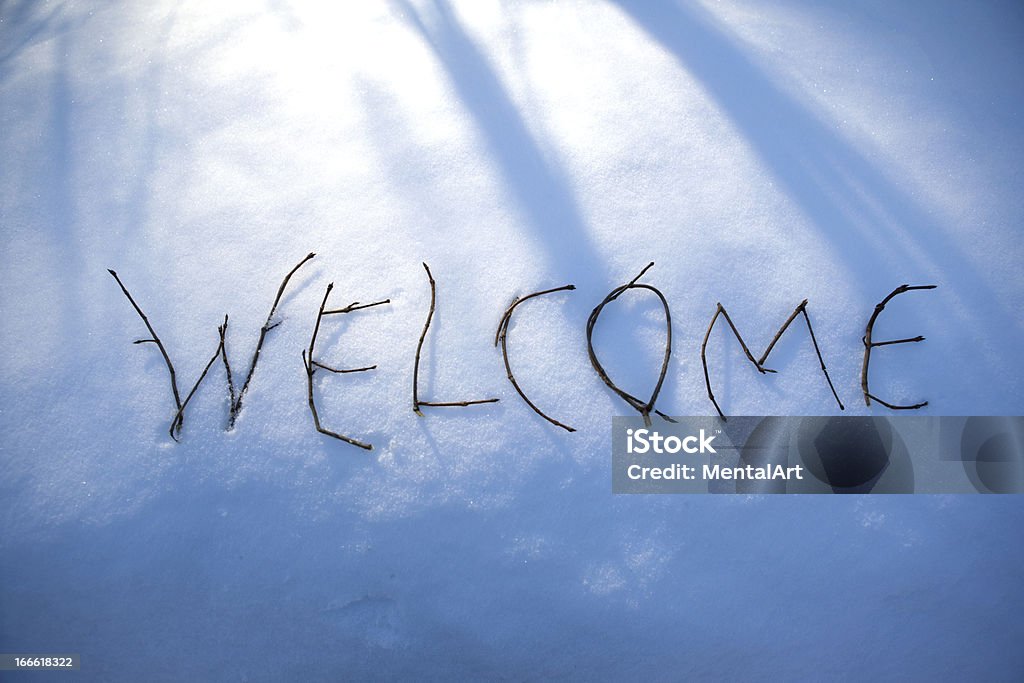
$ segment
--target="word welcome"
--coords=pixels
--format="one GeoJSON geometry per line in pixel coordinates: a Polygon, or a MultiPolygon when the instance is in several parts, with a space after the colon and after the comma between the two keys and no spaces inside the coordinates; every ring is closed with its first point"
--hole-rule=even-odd
{"type": "MultiPolygon", "coordinates": [[[[672,350],[672,328],[670,307],[662,292],[652,285],[639,281],[655,263],[651,262],[632,280],[613,289],[591,312],[586,327],[588,354],[595,372],[610,389],[643,417],[646,425],[650,427],[652,412],[670,422],[676,421],[654,407],[667,373],[672,350]],[[598,359],[593,342],[593,332],[605,308],[628,290],[645,290],[657,297],[664,310],[666,327],[664,352],[657,383],[646,401],[623,390],[611,379],[598,359]]],[[[224,369],[229,399],[228,429],[233,429],[253,377],[267,335],[281,323],[274,318],[292,276],[317,254],[310,253],[291,269],[281,282],[245,374],[238,383],[229,360],[226,345],[229,315],[218,328],[219,343],[200,375],[183,399],[172,359],[149,319],[114,270],[108,270],[146,327],[149,336],[136,340],[135,344],[154,344],[167,367],[175,409],[168,432],[173,440],[179,440],[187,406],[219,358],[224,369]]],[[[323,426],[316,404],[313,379],[317,372],[344,374],[373,371],[377,365],[347,369],[334,368],[315,359],[315,346],[321,325],[326,317],[357,312],[391,303],[389,299],[366,304],[354,302],[339,308],[328,308],[328,301],[334,286],[332,282],[326,287],[309,345],[301,354],[307,378],[307,399],[314,427],[320,433],[370,451],[373,445],[323,426]]],[[[778,341],[793,322],[800,316],[806,325],[824,377],[840,409],[845,409],[830,379],[807,312],[807,299],[799,304],[779,329],[762,354],[755,358],[724,306],[717,304],[701,346],[701,356],[707,395],[722,420],[727,419],[713,393],[707,358],[707,344],[715,324],[720,318],[725,320],[747,358],[761,374],[774,373],[765,363],[778,341]]],[[[896,288],[876,306],[868,321],[863,339],[864,352],[861,376],[862,393],[867,406],[873,400],[893,410],[913,410],[927,405],[927,401],[911,405],[898,405],[882,400],[869,391],[868,376],[871,353],[875,347],[924,341],[924,336],[876,342],[872,337],[873,326],[888,302],[896,296],[910,291],[934,289],[935,285],[912,286],[904,284],[896,288]]],[[[568,284],[515,298],[500,318],[494,341],[495,346],[500,346],[508,380],[522,400],[539,416],[557,427],[573,433],[574,428],[546,414],[527,396],[514,375],[508,356],[508,331],[515,309],[530,299],[576,289],[574,285],[568,284]]],[[[471,406],[499,402],[498,398],[438,401],[422,399],[419,392],[420,357],[437,305],[437,286],[428,265],[423,263],[431,293],[429,310],[416,346],[411,391],[413,412],[422,417],[424,407],[446,408],[471,406]]],[[[710,445],[713,436],[706,439],[703,432],[700,437],[691,437],[679,442],[678,447],[689,453],[693,439],[699,443],[695,450],[714,452],[710,445]]],[[[647,430],[638,430],[635,436],[639,447],[676,447],[675,443],[659,443],[656,431],[649,442],[645,439],[647,430]]]]}

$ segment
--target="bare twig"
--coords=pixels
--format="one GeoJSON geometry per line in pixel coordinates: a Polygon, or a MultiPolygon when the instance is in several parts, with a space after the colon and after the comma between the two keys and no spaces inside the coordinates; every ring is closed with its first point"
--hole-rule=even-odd
{"type": "Polygon", "coordinates": [[[420,402],[418,396],[418,380],[420,360],[422,348],[435,310],[436,296],[436,284],[427,265],[424,261],[423,266],[427,274],[431,291],[430,305],[427,317],[423,329],[419,338],[415,355],[414,365],[413,388],[413,410],[418,416],[423,416],[420,406],[420,402]]]}
{"type": "MultiPolygon", "coordinates": [[[[228,429],[232,429],[242,408],[242,402],[253,376],[264,341],[268,332],[278,326],[280,323],[271,323],[274,315],[289,282],[294,273],[307,262],[315,257],[315,253],[311,252],[292,268],[284,278],[278,290],[272,306],[265,322],[261,329],[257,344],[249,366],[249,369],[241,388],[236,395],[232,388],[232,398],[228,429]]],[[[232,384],[230,368],[227,361],[226,351],[223,357],[226,370],[228,372],[229,380],[232,384]]]]}
{"type": "Polygon", "coordinates": [[[198,379],[189,392],[171,423],[169,430],[169,434],[174,441],[180,441],[175,435],[176,430],[180,435],[181,425],[183,414],[188,404],[211,368],[219,356],[223,354],[224,340],[224,336],[228,321],[228,317],[226,313],[223,325],[218,327],[219,342],[217,348],[205,367],[198,379]]]}
{"type": "Polygon", "coordinates": [[[108,269],[122,291],[146,326],[150,334],[150,338],[137,341],[133,343],[155,343],[160,351],[169,372],[171,388],[175,404],[176,412],[172,428],[176,425],[179,433],[183,423],[182,411],[183,407],[176,381],[176,373],[172,362],[162,342],[156,333],[147,316],[133,298],[117,274],[113,269],[108,269]]]}
{"type": "Polygon", "coordinates": [[[911,405],[897,405],[889,403],[881,399],[874,395],[869,393],[866,396],[884,406],[894,410],[908,410],[919,409],[928,405],[928,401],[924,401],[920,403],[911,405]]]}
{"type": "Polygon", "coordinates": [[[228,324],[227,316],[225,316],[225,320],[223,325],[219,327],[220,345],[221,356],[225,370],[229,393],[229,412],[234,407],[236,400],[236,394],[233,376],[226,349],[226,336],[228,324]]]}
{"type": "Polygon", "coordinates": [[[376,369],[376,365],[369,366],[351,369],[337,369],[313,360],[312,365],[330,372],[340,374],[345,374],[368,371],[376,369]]]}
{"type": "Polygon", "coordinates": [[[313,383],[314,374],[317,368],[341,374],[367,371],[375,369],[377,365],[347,370],[339,370],[320,363],[314,360],[314,349],[321,322],[324,315],[339,313],[345,313],[390,303],[390,299],[365,305],[358,305],[358,301],[343,309],[338,309],[331,311],[325,311],[327,300],[333,288],[333,283],[329,283],[326,289],[324,297],[319,309],[317,318],[308,349],[302,352],[303,363],[307,376],[307,400],[317,431],[350,444],[366,450],[372,450],[372,445],[325,428],[322,426],[314,398],[313,383]]]}
{"type": "MultiPolygon", "coordinates": [[[[763,366],[774,347],[789,326],[800,313],[803,317],[805,322],[822,371],[832,393],[840,409],[845,411],[845,407],[838,395],[828,373],[807,312],[808,300],[804,299],[779,329],[757,362],[758,366],[763,366]]],[[[774,371],[764,368],[767,373],[774,371]]]]}
{"type": "Polygon", "coordinates": [[[419,401],[419,406],[442,407],[465,407],[475,405],[495,403],[501,400],[497,398],[492,398],[488,399],[484,399],[463,401],[441,402],[419,401]]]}
{"type": "Polygon", "coordinates": [[[502,353],[508,379],[520,396],[533,411],[552,424],[573,433],[575,429],[547,415],[536,406],[526,395],[515,378],[510,364],[507,347],[507,333],[513,312],[518,305],[532,298],[556,292],[575,290],[575,286],[570,284],[564,286],[536,292],[514,300],[507,309],[500,320],[495,339],[495,345],[501,344],[502,353]]]}
{"type": "Polygon", "coordinates": [[[636,282],[654,265],[653,261],[642,269],[640,273],[629,282],[613,289],[591,313],[588,319],[586,333],[589,357],[594,368],[603,382],[633,408],[639,412],[648,426],[651,424],[650,413],[654,413],[671,422],[675,420],[654,408],[655,404],[666,376],[671,353],[672,331],[670,309],[667,301],[661,291],[650,285],[636,282]],[[593,346],[593,331],[599,317],[605,306],[615,300],[628,289],[645,289],[651,291],[658,297],[664,309],[666,321],[666,341],[663,359],[658,379],[649,400],[645,402],[618,387],[610,378],[598,359],[593,346]]]}
{"type": "Polygon", "coordinates": [[[926,337],[922,336],[917,336],[917,337],[886,341],[882,342],[872,342],[871,345],[872,347],[876,347],[894,344],[908,343],[924,341],[926,337]]]}
{"type": "Polygon", "coordinates": [[[342,314],[377,306],[391,303],[390,299],[387,299],[369,304],[361,304],[358,302],[354,302],[343,308],[323,311],[323,315],[342,314]]]}
{"type": "Polygon", "coordinates": [[[499,402],[498,398],[464,401],[442,402],[421,401],[419,397],[418,386],[419,368],[422,349],[435,311],[436,301],[436,283],[426,262],[422,263],[429,281],[431,292],[430,306],[424,326],[418,341],[414,363],[413,390],[413,409],[416,414],[422,417],[421,406],[440,407],[463,407],[475,405],[494,403],[499,402]]]}
{"type": "Polygon", "coordinates": [[[805,322],[822,371],[830,389],[841,410],[846,409],[839,397],[829,376],[808,315],[806,309],[809,301],[805,298],[794,310],[778,330],[759,359],[755,359],[743,339],[724,306],[720,303],[716,303],[716,309],[704,337],[701,347],[701,356],[707,394],[723,421],[727,419],[714,396],[711,385],[708,367],[706,349],[714,325],[719,315],[725,319],[747,358],[761,374],[772,373],[777,371],[764,367],[764,363],[787,329],[797,317],[802,314],[805,322]]]}
{"type": "MultiPolygon", "coordinates": [[[[707,362],[706,349],[714,325],[719,315],[725,310],[719,301],[716,305],[716,309],[711,321],[707,329],[701,345],[701,357],[707,393],[709,398],[715,407],[719,415],[723,420],[727,419],[716,400],[711,386],[707,362]]],[[[740,338],[740,343],[749,359],[753,360],[751,355],[744,342],[740,338]]],[[[739,336],[734,327],[733,331],[739,336]]]]}
{"type": "Polygon", "coordinates": [[[865,349],[863,359],[861,377],[861,385],[866,405],[870,407],[871,399],[893,410],[909,410],[918,409],[928,405],[927,401],[911,405],[895,405],[882,400],[870,393],[868,383],[868,374],[871,352],[874,347],[896,344],[920,342],[926,340],[923,336],[878,342],[872,341],[873,327],[877,318],[889,301],[898,295],[910,291],[935,289],[938,285],[914,286],[903,284],[896,288],[876,306],[867,324],[865,334],[862,339],[865,349]]]}
{"type": "MultiPolygon", "coordinates": [[[[809,333],[817,356],[819,360],[820,366],[831,391],[841,410],[845,410],[845,407],[839,397],[828,373],[809,318],[806,308],[806,299],[801,310],[808,328],[809,333]]],[[[762,360],[767,358],[768,352],[766,352],[762,360]]]]}

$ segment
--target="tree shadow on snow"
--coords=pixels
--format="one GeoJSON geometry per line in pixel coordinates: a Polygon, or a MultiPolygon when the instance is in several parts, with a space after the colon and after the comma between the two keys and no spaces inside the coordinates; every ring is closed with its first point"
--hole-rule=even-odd
{"type": "Polygon", "coordinates": [[[916,284],[922,278],[941,285],[954,276],[959,286],[955,292],[943,292],[956,307],[955,315],[962,320],[999,318],[1009,322],[1017,319],[991,295],[992,289],[984,275],[972,266],[945,227],[937,224],[902,188],[892,183],[874,163],[834,132],[811,111],[780,89],[709,12],[692,3],[637,3],[612,1],[662,48],[668,51],[688,74],[697,79],[725,115],[737,127],[761,161],[814,224],[859,284],[863,297],[880,297],[900,282],[878,281],[879,274],[897,272],[916,284]]]}
{"type": "Polygon", "coordinates": [[[561,278],[579,285],[592,284],[602,289],[606,279],[606,266],[591,238],[565,171],[541,147],[485,54],[463,27],[452,8],[442,0],[432,0],[429,13],[422,11],[407,0],[391,0],[396,12],[425,42],[443,69],[466,111],[471,115],[508,190],[523,212],[526,224],[532,230],[537,242],[546,249],[550,265],[555,267],[561,278]]]}

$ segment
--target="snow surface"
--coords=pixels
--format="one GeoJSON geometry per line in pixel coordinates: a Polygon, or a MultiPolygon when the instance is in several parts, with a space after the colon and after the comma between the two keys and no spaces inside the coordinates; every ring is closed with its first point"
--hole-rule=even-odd
{"type": "MultiPolygon", "coordinates": [[[[1018,2],[776,2],[457,2],[37,2],[0,3],[0,564],[0,652],[81,652],[83,680],[310,680],[422,678],[1019,680],[1024,671],[1021,497],[617,497],[610,494],[610,417],[627,411],[590,369],[584,335],[586,316],[606,293],[655,261],[645,280],[665,292],[673,311],[674,353],[659,407],[673,414],[707,415],[699,345],[718,300],[758,350],[803,297],[847,414],[869,414],[858,393],[863,327],[875,304],[900,283],[940,285],[895,299],[875,327],[876,339],[925,334],[926,343],[878,349],[872,363],[872,390],[894,401],[930,400],[927,415],[1016,414],[1024,407],[1021,247],[1024,12],[1018,2]],[[230,313],[229,352],[237,370],[246,364],[281,277],[310,250],[319,254],[293,278],[234,431],[228,433],[224,375],[216,365],[187,411],[181,445],[166,437],[173,408],[163,363],[153,345],[132,345],[146,330],[105,269],[114,267],[150,317],[189,388],[217,344],[217,324],[230,313]],[[334,305],[391,298],[392,305],[324,321],[318,357],[341,366],[379,365],[373,374],[316,377],[324,425],[374,443],[370,454],[313,431],[301,359],[328,281],[334,305]],[[515,373],[536,403],[580,431],[566,434],[533,415],[509,386],[492,335],[513,296],[570,283],[578,288],[520,306],[508,334],[515,373]],[[438,280],[438,308],[423,358],[423,396],[434,401],[500,397],[497,405],[411,412],[412,357],[430,298],[422,260],[438,280]]],[[[772,354],[779,376],[759,377],[721,326],[708,347],[717,396],[728,414],[837,414],[804,330],[796,327],[772,354]]],[[[664,323],[654,298],[631,291],[602,315],[595,341],[608,372],[636,394],[649,391],[660,356],[664,323]]]]}

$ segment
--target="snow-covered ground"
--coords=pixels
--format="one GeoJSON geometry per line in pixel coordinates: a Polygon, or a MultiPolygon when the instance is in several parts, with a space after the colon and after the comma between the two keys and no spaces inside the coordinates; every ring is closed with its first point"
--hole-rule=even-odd
{"type": "MultiPolygon", "coordinates": [[[[84,680],[331,680],[380,678],[883,679],[1018,680],[1023,670],[1021,497],[869,497],[613,496],[610,492],[610,417],[630,412],[594,374],[586,353],[585,318],[606,293],[655,261],[645,280],[664,291],[673,312],[673,354],[659,408],[673,414],[708,415],[699,344],[719,300],[757,350],[804,297],[826,362],[849,414],[886,413],[860,399],[861,334],[874,305],[900,283],[940,285],[894,299],[875,328],[876,339],[926,335],[927,342],[880,348],[872,361],[872,391],[896,402],[928,400],[927,415],[1020,414],[1024,407],[1022,229],[1024,11],[1016,1],[546,2],[393,0],[389,2],[4,2],[0,16],[0,652],[81,652],[84,680]],[[166,436],[174,408],[164,364],[136,314],[106,270],[115,269],[163,338],[186,392],[218,344],[217,327],[229,313],[228,352],[237,373],[245,368],[282,276],[310,250],[318,256],[294,275],[264,348],[235,430],[226,433],[227,389],[218,363],[188,408],[180,445],[166,436]],[[308,408],[302,358],[328,281],[333,305],[390,298],[391,305],[324,319],[317,358],[335,366],[379,365],[372,373],[315,376],[324,426],[373,442],[369,453],[316,433],[308,408]],[[508,331],[515,375],[541,408],[579,429],[570,435],[536,417],[509,386],[493,333],[513,296],[573,282],[578,288],[522,304],[508,331]],[[431,296],[422,260],[438,280],[437,310],[420,366],[426,400],[501,399],[496,405],[411,411],[413,358],[431,296]]],[[[716,395],[727,414],[837,414],[805,330],[794,327],[771,356],[779,375],[760,377],[719,325],[708,344],[716,395]]],[[[634,291],[606,310],[594,338],[603,363],[624,387],[643,396],[656,378],[665,324],[657,301],[634,291]]]]}

